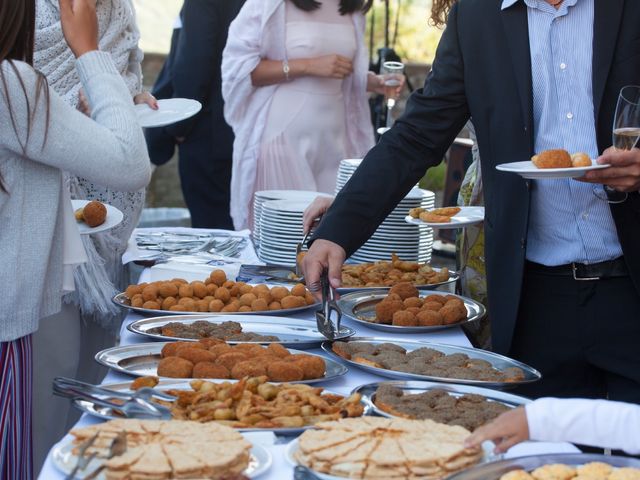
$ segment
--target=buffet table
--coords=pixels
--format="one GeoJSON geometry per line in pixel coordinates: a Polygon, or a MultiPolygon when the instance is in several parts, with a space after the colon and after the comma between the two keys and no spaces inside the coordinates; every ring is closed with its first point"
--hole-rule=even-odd
{"type": "MultiPolygon", "coordinates": [[[[276,438],[273,434],[255,434],[248,437],[251,441],[263,444],[273,455],[273,464],[271,469],[260,478],[266,480],[281,480],[293,478],[293,467],[286,461],[284,453],[286,446],[293,438],[289,437],[276,438]]],[[[355,368],[350,368],[347,374],[331,381],[324,382],[320,385],[341,394],[348,394],[355,388],[361,385],[385,380],[386,379],[355,368]]],[[[513,448],[507,453],[507,457],[545,453],[574,453],[580,451],[572,445],[564,443],[540,443],[528,442],[513,448]]],[[[461,328],[457,327],[428,334],[411,334],[410,340],[424,341],[470,347],[471,345],[461,328]]],[[[358,337],[378,337],[393,341],[408,340],[407,335],[390,334],[367,328],[344,317],[342,323],[355,329],[358,337]]],[[[121,345],[125,345],[148,342],[147,338],[132,333],[125,327],[142,316],[130,312],[123,323],[121,334],[121,345]]],[[[65,477],[54,465],[50,453],[44,465],[39,478],[44,480],[55,479],[64,479],[65,477]]],[[[132,381],[134,377],[110,371],[103,381],[104,384],[118,382],[132,381]]],[[[315,316],[312,309],[292,317],[304,322],[309,322],[315,326],[315,316]]],[[[81,427],[100,422],[101,420],[84,414],[75,427],[81,427]]],[[[242,260],[255,261],[255,252],[250,244],[241,255],[242,260]]],[[[144,282],[150,279],[150,270],[146,269],[141,276],[139,282],[144,282]]],[[[310,352],[324,354],[321,350],[317,349],[310,352]]]]}

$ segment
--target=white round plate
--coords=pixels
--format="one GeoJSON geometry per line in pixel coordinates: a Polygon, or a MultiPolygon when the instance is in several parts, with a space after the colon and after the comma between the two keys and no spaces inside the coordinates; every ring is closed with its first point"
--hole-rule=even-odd
{"type": "MultiPolygon", "coordinates": [[[[109,230],[122,222],[123,218],[123,213],[117,208],[103,202],[107,210],[107,214],[105,222],[98,226],[92,228],[83,222],[77,222],[78,227],[80,234],[85,235],[97,233],[109,230]]],[[[83,207],[90,202],[87,200],[71,200],[72,206],[74,212],[78,209],[83,207]]]]}
{"type": "Polygon", "coordinates": [[[578,178],[584,176],[585,173],[592,170],[598,170],[610,167],[608,164],[602,165],[594,164],[588,167],[557,168],[541,169],[537,168],[531,161],[521,161],[497,165],[496,169],[500,171],[515,173],[526,179],[539,179],[578,178]]]}
{"type": "Polygon", "coordinates": [[[471,206],[467,207],[460,207],[461,211],[451,218],[451,222],[447,223],[438,223],[424,222],[418,219],[416,219],[408,215],[404,218],[406,222],[413,225],[423,225],[428,226],[434,229],[454,229],[476,224],[484,221],[485,208],[478,206],[471,206]]]}
{"type": "Polygon", "coordinates": [[[144,104],[135,105],[135,110],[141,127],[145,128],[162,127],[188,119],[198,113],[202,107],[201,103],[195,100],[179,98],[166,99],[158,100],[158,110],[151,109],[148,105],[144,104]]]}
{"type": "Polygon", "coordinates": [[[301,201],[314,200],[318,196],[322,196],[323,194],[317,192],[301,190],[267,190],[263,191],[255,192],[255,197],[261,200],[267,201],[272,200],[282,200],[301,201]]]}
{"type": "MultiPolygon", "coordinates": [[[[77,464],[78,457],[72,451],[74,447],[71,438],[64,438],[53,447],[51,454],[52,461],[57,469],[65,475],[69,475],[77,464]]],[[[271,468],[273,461],[270,452],[260,445],[253,445],[250,454],[249,466],[243,473],[251,479],[258,477],[266,472],[271,468]]],[[[74,478],[81,480],[101,466],[104,460],[97,458],[93,458],[84,471],[76,473],[74,478]]],[[[96,480],[105,480],[105,476],[102,471],[96,478],[96,480]]]]}

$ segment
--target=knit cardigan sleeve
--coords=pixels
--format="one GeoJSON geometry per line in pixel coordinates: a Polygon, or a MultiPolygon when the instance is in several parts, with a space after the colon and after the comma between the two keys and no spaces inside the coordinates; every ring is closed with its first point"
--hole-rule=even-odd
{"type": "Polygon", "coordinates": [[[142,130],[138,124],[129,91],[114,66],[109,54],[102,52],[89,52],[78,59],[76,66],[82,84],[92,106],[92,119],[87,117],[68,105],[52,90],[48,90],[49,104],[47,112],[45,92],[36,92],[37,75],[32,68],[22,62],[14,62],[15,69],[6,61],[1,66],[6,82],[6,91],[0,86],[0,149],[6,149],[29,160],[52,166],[114,189],[124,191],[134,191],[146,186],[150,179],[150,165],[142,130]]]}

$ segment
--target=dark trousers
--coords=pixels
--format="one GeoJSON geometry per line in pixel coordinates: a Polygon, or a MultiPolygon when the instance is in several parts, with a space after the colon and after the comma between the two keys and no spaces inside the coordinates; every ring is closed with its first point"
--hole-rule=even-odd
{"type": "Polygon", "coordinates": [[[522,298],[510,356],[537,368],[544,376],[540,382],[518,388],[515,393],[534,398],[546,396],[563,397],[606,398],[613,400],[640,403],[640,298],[629,277],[612,278],[595,281],[577,281],[569,276],[554,276],[526,271],[522,292],[522,298]]]}
{"type": "Polygon", "coordinates": [[[233,225],[229,211],[231,170],[232,166],[232,145],[222,145],[214,139],[211,115],[202,115],[188,136],[184,143],[179,146],[179,170],[183,195],[191,216],[192,226],[196,228],[216,228],[233,230],[233,225]]]}

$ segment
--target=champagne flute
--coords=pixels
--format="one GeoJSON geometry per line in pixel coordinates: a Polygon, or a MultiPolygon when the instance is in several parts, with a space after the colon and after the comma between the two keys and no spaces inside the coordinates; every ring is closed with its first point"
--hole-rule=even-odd
{"type": "Polygon", "coordinates": [[[396,90],[401,84],[404,71],[404,64],[399,62],[391,61],[385,61],[382,65],[382,73],[384,80],[385,99],[387,108],[386,127],[390,128],[393,120],[391,113],[396,104],[396,90]]]}
{"type": "MultiPolygon", "coordinates": [[[[623,150],[628,151],[637,147],[640,136],[640,86],[626,86],[621,89],[618,100],[614,118],[613,131],[613,147],[617,150],[623,150]]],[[[600,198],[611,203],[622,203],[627,199],[628,194],[624,192],[620,192],[612,188],[605,185],[601,189],[599,185],[594,187],[594,194],[600,198]]]]}

